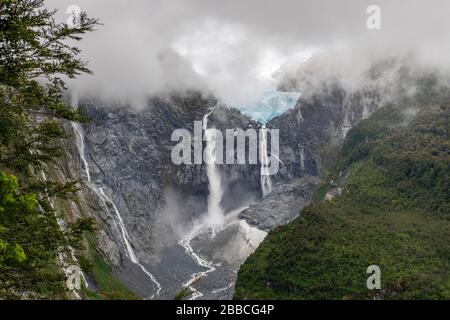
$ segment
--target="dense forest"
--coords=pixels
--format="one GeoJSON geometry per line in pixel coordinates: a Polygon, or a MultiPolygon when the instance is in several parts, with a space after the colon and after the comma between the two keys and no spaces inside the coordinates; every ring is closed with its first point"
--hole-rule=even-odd
{"type": "Polygon", "coordinates": [[[341,149],[339,159],[326,175],[325,182],[317,192],[315,202],[303,210],[296,220],[271,232],[255,253],[248,258],[239,271],[235,294],[235,299],[448,299],[450,295],[450,245],[448,238],[450,230],[450,101],[447,94],[428,102],[420,108],[412,119],[407,105],[386,105],[350,131],[341,149]],[[365,272],[370,265],[379,265],[381,272],[381,288],[372,290],[367,289],[366,280],[370,275],[365,272]],[[332,189],[337,190],[334,197],[326,195],[332,189]]]}

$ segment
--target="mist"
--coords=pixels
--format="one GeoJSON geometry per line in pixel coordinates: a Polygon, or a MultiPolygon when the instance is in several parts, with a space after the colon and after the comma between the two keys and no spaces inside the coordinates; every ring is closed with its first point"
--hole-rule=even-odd
{"type": "MultiPolygon", "coordinates": [[[[65,11],[69,5],[77,5],[91,17],[99,17],[101,24],[94,33],[87,35],[80,45],[94,75],[84,75],[68,83],[70,88],[79,92],[83,96],[101,99],[108,103],[128,104],[138,108],[144,107],[149,97],[177,91],[199,90],[207,94],[212,94],[225,103],[233,105],[250,103],[260,97],[262,93],[276,85],[275,72],[281,70],[285,73],[293,72],[311,55],[326,54],[330,65],[322,68],[321,74],[335,72],[348,86],[359,84],[361,73],[383,57],[414,56],[414,64],[423,68],[439,69],[443,74],[450,70],[448,55],[450,44],[450,21],[447,17],[450,11],[450,2],[443,0],[430,2],[416,0],[378,1],[353,0],[331,1],[283,0],[279,1],[255,0],[233,1],[189,0],[135,0],[131,2],[108,0],[79,0],[75,3],[71,0],[49,0],[48,7],[59,9],[58,19],[65,22],[70,15],[65,11]],[[366,23],[368,16],[366,10],[369,5],[378,5],[381,10],[381,30],[368,30],[366,23]]],[[[317,75],[315,71],[310,73],[311,78],[317,75]]]]}

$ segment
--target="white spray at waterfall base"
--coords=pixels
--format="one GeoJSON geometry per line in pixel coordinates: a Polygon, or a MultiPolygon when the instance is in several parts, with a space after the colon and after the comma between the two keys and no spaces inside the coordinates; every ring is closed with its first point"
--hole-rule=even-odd
{"type": "MultiPolygon", "coordinates": [[[[85,155],[85,150],[84,135],[82,127],[78,123],[72,122],[72,127],[75,133],[76,143],[79,154],[84,166],[84,170],[87,180],[86,184],[101,200],[106,211],[112,218],[118,228],[121,237],[125,246],[126,251],[132,263],[137,265],[152,281],[156,286],[156,291],[150,298],[150,299],[160,295],[162,289],[160,284],[152,274],[141,264],[132,247],[129,236],[120,213],[116,205],[105,193],[103,189],[92,182],[88,162],[85,155]],[[112,216],[108,208],[108,203],[112,206],[116,219],[112,216]]],[[[77,103],[73,102],[72,106],[77,107],[77,103]]]]}
{"type": "MultiPolygon", "coordinates": [[[[238,233],[233,232],[233,236],[225,241],[221,240],[222,246],[216,248],[218,254],[213,261],[209,261],[196,252],[190,241],[212,230],[207,218],[196,222],[191,231],[178,243],[199,267],[203,267],[202,271],[195,272],[191,274],[189,279],[182,286],[190,289],[190,299],[193,300],[203,297],[205,295],[194,287],[194,286],[210,273],[220,270],[224,262],[227,263],[228,259],[221,259],[222,253],[230,256],[231,260],[238,259],[242,262],[258,247],[265,237],[267,233],[254,227],[249,226],[245,220],[239,219],[239,213],[247,209],[247,205],[238,208],[227,213],[224,218],[224,223],[222,227],[224,231],[230,228],[238,233]]],[[[234,281],[224,287],[214,288],[210,293],[214,295],[219,294],[231,289],[234,283],[234,281]]],[[[214,238],[203,237],[201,244],[208,246],[209,241],[214,241],[214,238]]],[[[237,269],[232,271],[236,273],[237,269]]]]}

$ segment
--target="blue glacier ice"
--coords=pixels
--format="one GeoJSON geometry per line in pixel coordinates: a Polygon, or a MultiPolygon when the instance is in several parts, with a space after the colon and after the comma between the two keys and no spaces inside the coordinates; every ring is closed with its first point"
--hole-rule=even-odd
{"type": "Polygon", "coordinates": [[[296,92],[283,92],[274,90],[270,90],[265,92],[264,93],[259,101],[246,105],[241,105],[233,106],[236,108],[243,114],[264,125],[271,120],[276,117],[282,114],[295,106],[301,94],[302,93],[296,92]]]}

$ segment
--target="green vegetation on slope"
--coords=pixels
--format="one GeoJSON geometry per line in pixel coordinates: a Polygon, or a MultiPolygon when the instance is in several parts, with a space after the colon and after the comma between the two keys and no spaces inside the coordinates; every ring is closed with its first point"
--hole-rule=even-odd
{"type": "Polygon", "coordinates": [[[35,299],[68,298],[61,260],[67,263],[71,258],[70,247],[78,251],[81,247],[83,230],[92,230],[91,220],[81,219],[62,228],[57,219],[64,214],[53,205],[55,198],[69,199],[77,188],[72,180],[66,184],[44,177],[44,170],[62,154],[61,141],[68,137],[62,126],[63,121],[80,121],[84,117],[64,103],[63,98],[65,87],[62,77],[72,78],[83,72],[89,72],[84,61],[78,58],[80,51],[72,42],[81,40],[82,35],[93,30],[97,22],[83,14],[80,23],[74,27],[54,22],[55,12],[46,9],[43,0],[1,0],[0,5],[0,227],[0,299],[35,299]]]}
{"type": "Polygon", "coordinates": [[[135,295],[121,282],[118,279],[114,274],[110,266],[102,257],[96,249],[97,245],[94,234],[89,232],[85,235],[88,241],[88,258],[81,259],[83,265],[82,266],[83,270],[86,270],[89,275],[91,275],[97,287],[97,292],[86,290],[86,296],[90,299],[112,299],[114,300],[139,299],[139,297],[135,295]]]}
{"type": "MultiPolygon", "coordinates": [[[[450,103],[445,99],[426,106],[419,113],[406,127],[398,128],[394,126],[402,117],[402,112],[394,107],[383,108],[349,132],[348,136],[342,148],[341,158],[333,169],[329,179],[339,180],[340,172],[350,172],[349,176],[342,185],[343,192],[331,201],[321,200],[304,209],[296,220],[271,232],[255,253],[248,258],[239,271],[235,294],[235,299],[372,299],[376,297],[386,299],[450,299],[450,164],[449,114],[450,103]],[[381,290],[369,290],[366,285],[367,269],[371,265],[378,265],[381,269],[381,290]]],[[[323,195],[328,183],[318,191],[323,195]]]]}

